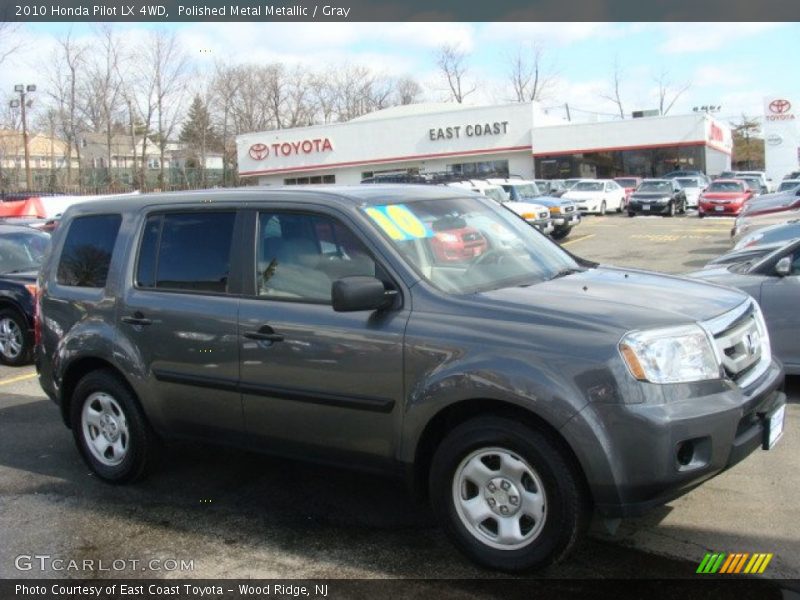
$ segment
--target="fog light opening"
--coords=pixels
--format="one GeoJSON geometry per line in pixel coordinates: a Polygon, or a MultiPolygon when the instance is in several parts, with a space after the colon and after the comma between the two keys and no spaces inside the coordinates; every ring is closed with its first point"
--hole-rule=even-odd
{"type": "Polygon", "coordinates": [[[694,442],[692,441],[687,441],[682,443],[678,446],[677,453],[677,459],[678,463],[682,466],[688,466],[693,460],[695,451],[694,442]]]}

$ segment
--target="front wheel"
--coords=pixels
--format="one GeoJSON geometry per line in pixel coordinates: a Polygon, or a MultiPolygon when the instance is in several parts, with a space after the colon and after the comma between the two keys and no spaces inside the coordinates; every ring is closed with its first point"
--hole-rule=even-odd
{"type": "Polygon", "coordinates": [[[670,202],[668,208],[668,216],[670,217],[674,217],[676,213],[676,207],[674,202],[670,202]]]}
{"type": "Polygon", "coordinates": [[[74,438],[85,462],[98,477],[112,483],[125,483],[139,478],[153,462],[158,446],[158,441],[133,394],[123,382],[113,372],[101,370],[89,373],[80,380],[73,393],[71,405],[71,425],[74,438]]]}
{"type": "Polygon", "coordinates": [[[606,213],[607,207],[606,202],[605,200],[601,202],[599,214],[603,217],[606,213]]]}
{"type": "Polygon", "coordinates": [[[508,419],[486,417],[471,420],[457,427],[446,436],[434,455],[429,481],[433,509],[452,541],[472,560],[485,567],[510,572],[517,572],[543,567],[559,560],[568,554],[585,531],[589,514],[587,497],[579,475],[556,440],[549,435],[508,419]]]}
{"type": "Polygon", "coordinates": [[[568,236],[571,231],[571,227],[566,227],[562,228],[555,228],[551,234],[551,237],[555,240],[560,240],[564,239],[568,236]]]}
{"type": "Polygon", "coordinates": [[[628,211],[628,217],[632,217],[631,218],[635,216],[635,212],[633,211],[628,211]]]}

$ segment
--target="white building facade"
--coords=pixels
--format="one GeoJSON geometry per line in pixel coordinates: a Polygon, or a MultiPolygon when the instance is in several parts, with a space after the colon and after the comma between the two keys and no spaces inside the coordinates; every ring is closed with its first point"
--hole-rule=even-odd
{"type": "Polygon", "coordinates": [[[419,174],[448,172],[469,177],[504,173],[525,178],[610,177],[625,175],[656,177],[676,168],[715,174],[730,168],[732,139],[730,127],[705,114],[646,118],[598,123],[568,123],[547,114],[534,102],[479,107],[448,104],[421,104],[390,108],[348,122],[244,134],[237,137],[239,176],[255,178],[260,185],[324,183],[356,184],[369,177],[398,173],[419,174]]]}

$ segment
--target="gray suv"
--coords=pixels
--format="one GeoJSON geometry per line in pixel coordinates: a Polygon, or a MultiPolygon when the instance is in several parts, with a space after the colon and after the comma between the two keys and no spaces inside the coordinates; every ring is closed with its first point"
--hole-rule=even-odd
{"type": "Polygon", "coordinates": [[[111,199],[70,207],[53,237],[53,249],[41,272],[37,329],[37,365],[41,386],[57,405],[86,463],[98,477],[115,484],[134,480],[153,465],[162,440],[188,438],[391,473],[406,478],[414,491],[425,496],[456,545],[479,564],[509,572],[540,567],[564,557],[583,533],[593,510],[607,519],[637,514],[681,495],[761,448],[771,448],[782,434],[784,403],[782,366],[772,358],[767,330],[758,306],[742,292],[681,278],[602,266],[578,259],[490,200],[445,187],[374,185],[370,186],[220,190],[111,199]]]}

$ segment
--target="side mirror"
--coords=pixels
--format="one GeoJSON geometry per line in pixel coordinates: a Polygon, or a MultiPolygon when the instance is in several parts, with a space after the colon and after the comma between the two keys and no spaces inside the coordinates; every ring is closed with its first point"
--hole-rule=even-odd
{"type": "Polygon", "coordinates": [[[774,269],[776,274],[781,277],[785,277],[792,274],[792,257],[787,256],[780,259],[775,265],[774,269]]]}
{"type": "Polygon", "coordinates": [[[349,276],[334,281],[332,285],[332,305],[334,310],[338,312],[373,311],[388,307],[398,293],[393,290],[386,291],[383,282],[374,277],[362,276],[349,276]]]}

